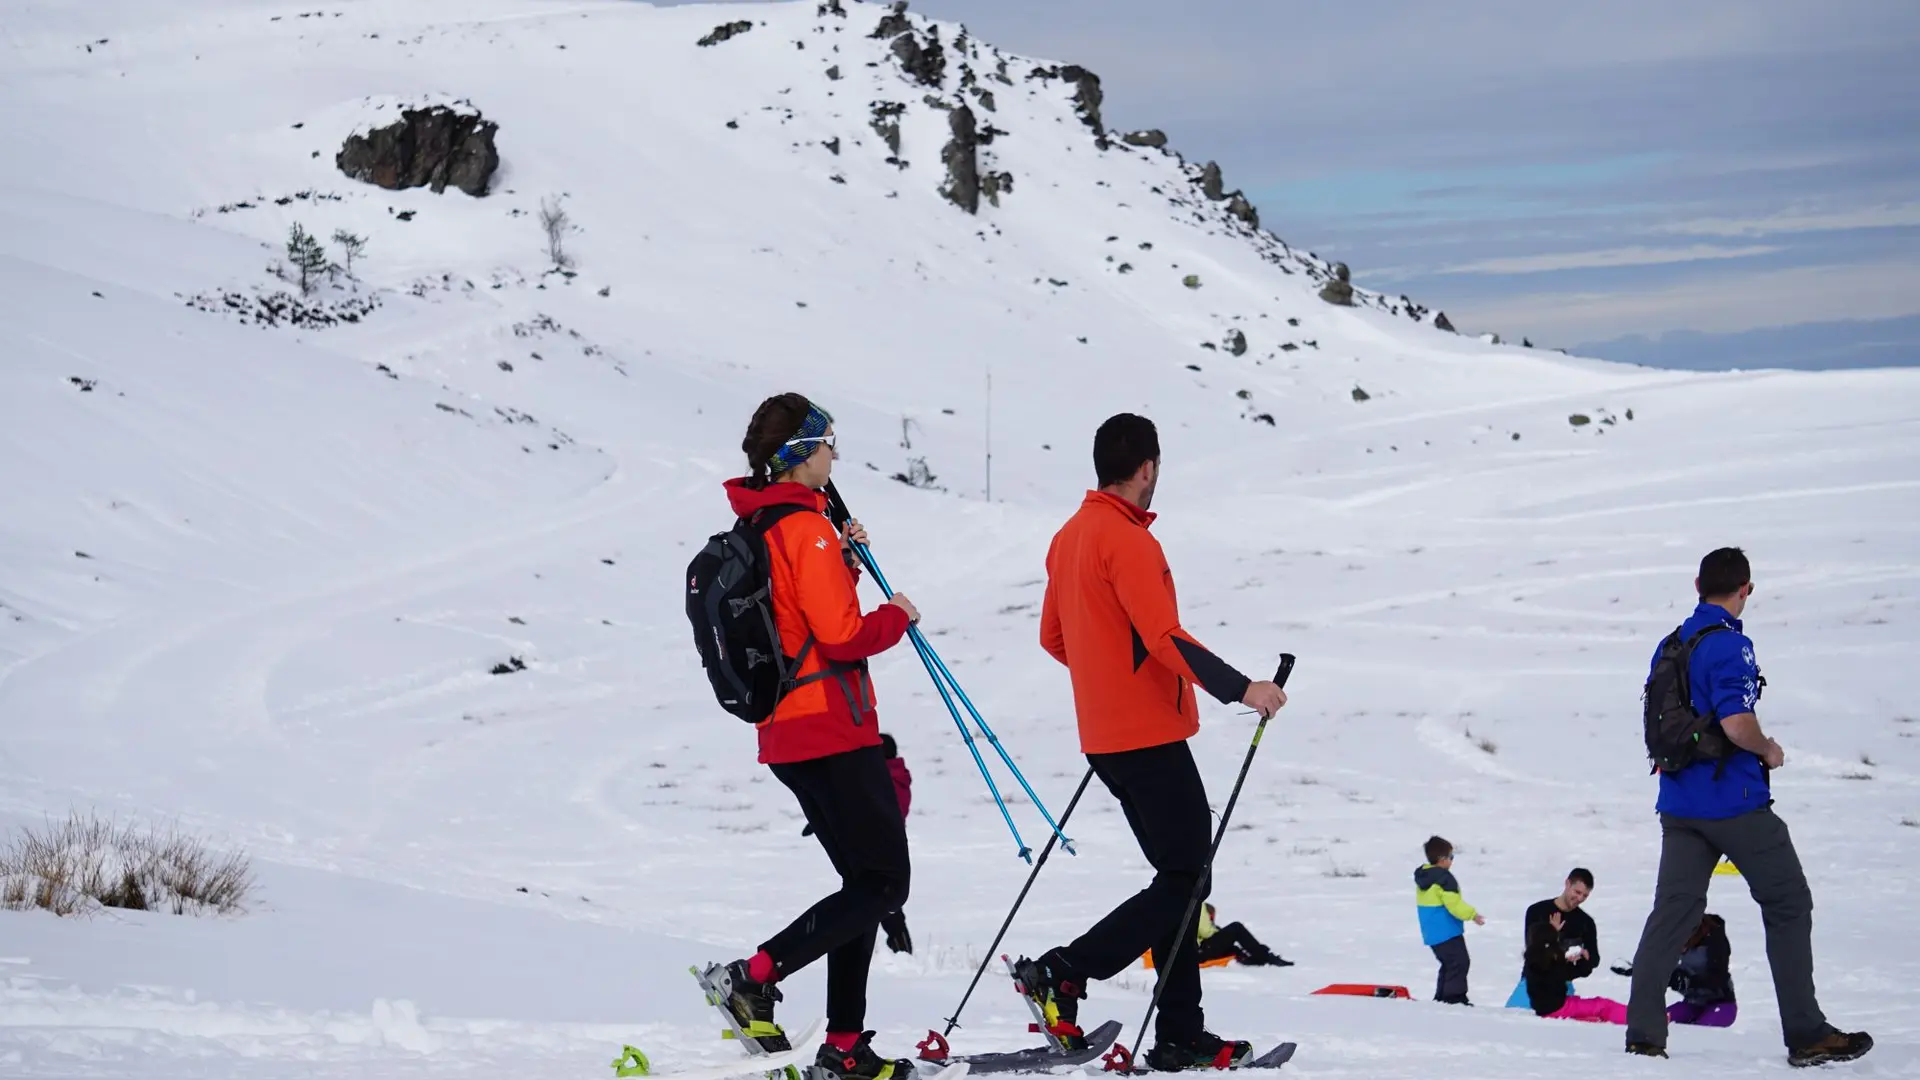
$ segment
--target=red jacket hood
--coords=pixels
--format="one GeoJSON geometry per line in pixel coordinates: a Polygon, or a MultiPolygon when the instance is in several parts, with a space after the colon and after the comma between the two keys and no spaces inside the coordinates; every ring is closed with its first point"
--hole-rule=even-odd
{"type": "Polygon", "coordinates": [[[798,505],[824,513],[827,506],[825,494],[795,483],[775,483],[759,490],[748,487],[745,478],[735,478],[725,482],[724,486],[733,512],[742,519],[770,506],[790,504],[798,505]]]}

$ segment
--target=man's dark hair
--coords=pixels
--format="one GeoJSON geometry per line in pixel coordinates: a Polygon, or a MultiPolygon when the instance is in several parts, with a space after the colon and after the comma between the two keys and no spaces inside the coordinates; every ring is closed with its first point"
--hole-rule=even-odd
{"type": "Polygon", "coordinates": [[[880,736],[884,757],[890,759],[897,757],[897,745],[892,735],[888,733],[882,733],[880,736]]]}
{"type": "Polygon", "coordinates": [[[1106,487],[1129,480],[1146,462],[1159,460],[1161,453],[1155,426],[1149,419],[1135,414],[1121,413],[1106,419],[1096,431],[1093,447],[1093,457],[1098,487],[1106,487]]]}
{"type": "Polygon", "coordinates": [[[1741,548],[1727,547],[1713,551],[1703,558],[1699,568],[1698,583],[1699,595],[1703,600],[1731,595],[1751,581],[1751,570],[1749,562],[1741,548]]]}
{"type": "Polygon", "coordinates": [[[1583,884],[1590,890],[1594,888],[1594,880],[1591,871],[1582,867],[1577,867],[1569,872],[1567,878],[1568,882],[1577,882],[1583,884]]]}
{"type": "Polygon", "coordinates": [[[1425,842],[1424,849],[1426,859],[1429,864],[1435,864],[1452,854],[1453,848],[1449,841],[1436,835],[1431,837],[1425,842]]]}

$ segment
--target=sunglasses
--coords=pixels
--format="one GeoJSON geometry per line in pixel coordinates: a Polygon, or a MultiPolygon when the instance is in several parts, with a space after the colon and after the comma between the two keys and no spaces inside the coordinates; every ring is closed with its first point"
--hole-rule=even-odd
{"type": "Polygon", "coordinates": [[[785,446],[799,446],[809,444],[824,444],[828,449],[837,453],[837,435],[828,435],[815,437],[800,437],[788,440],[785,446]]]}

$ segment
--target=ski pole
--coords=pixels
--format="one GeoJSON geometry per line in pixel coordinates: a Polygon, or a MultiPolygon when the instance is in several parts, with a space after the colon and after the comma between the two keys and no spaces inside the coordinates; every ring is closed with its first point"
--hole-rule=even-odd
{"type": "MultiPolygon", "coordinates": [[[[1140,1035],[1136,1037],[1136,1048],[1143,1043],[1149,1022],[1160,1001],[1169,974],[1173,968],[1175,958],[1186,941],[1194,915],[1208,886],[1214,860],[1224,838],[1225,831],[1269,719],[1264,716],[1258,723],[1229,799],[1223,811],[1201,874],[1157,978],[1148,1009],[1139,1026],[1140,1035]]],[[[1117,1040],[1102,1060],[1107,1071],[1132,1072],[1135,1054],[1117,1040]]],[[[1283,653],[1273,681],[1283,688],[1296,661],[1293,654],[1283,653]]]]}
{"type": "Polygon", "coordinates": [[[998,753],[1000,757],[1059,840],[1067,854],[1078,856],[1071,840],[1063,835],[1064,821],[1056,823],[1044,804],[1028,782],[1024,775],[979,711],[972,703],[940,657],[929,647],[928,651],[941,674],[950,684],[982,733],[998,753]]]}
{"type": "MultiPolygon", "coordinates": [[[[1015,840],[1019,858],[1032,862],[1031,848],[1024,842],[972,736],[935,668],[936,657],[916,626],[909,626],[908,636],[947,708],[995,803],[1015,840]]],[[[889,599],[894,595],[866,544],[851,544],[852,549],[889,599]]],[[[851,514],[830,481],[826,488],[830,521],[839,529],[843,529],[851,514]]]]}
{"type": "MultiPolygon", "coordinates": [[[[982,960],[981,964],[952,1014],[946,1021],[946,1028],[937,1035],[930,1031],[928,1039],[918,1046],[924,1059],[931,1060],[944,1060],[947,1051],[945,1037],[959,1026],[959,1017],[991,961],[996,954],[1000,944],[1053,849],[1055,842],[1062,838],[1057,830],[1049,839],[982,960]],[[940,1058],[926,1058],[929,1051],[940,1053],[940,1058]]],[[[1063,813],[1060,824],[1061,829],[1070,818],[1094,774],[1091,766],[1084,775],[1063,813]]]]}

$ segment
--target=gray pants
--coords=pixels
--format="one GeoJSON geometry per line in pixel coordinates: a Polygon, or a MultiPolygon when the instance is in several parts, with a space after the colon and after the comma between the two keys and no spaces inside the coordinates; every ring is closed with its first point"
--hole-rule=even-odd
{"type": "Polygon", "coordinates": [[[1762,911],[1768,957],[1786,1046],[1790,1049],[1813,1044],[1830,1031],[1816,998],[1812,975],[1812,896],[1786,824],[1767,807],[1731,819],[1709,820],[1661,815],[1663,841],[1654,906],[1647,920],[1635,954],[1626,1041],[1666,1046],[1668,1030],[1665,992],[1684,943],[1701,921],[1714,868],[1724,853],[1735,863],[1762,911]]]}

